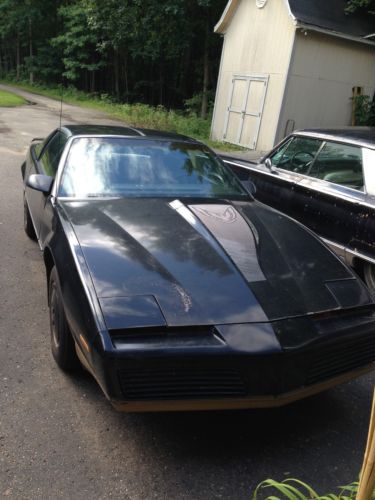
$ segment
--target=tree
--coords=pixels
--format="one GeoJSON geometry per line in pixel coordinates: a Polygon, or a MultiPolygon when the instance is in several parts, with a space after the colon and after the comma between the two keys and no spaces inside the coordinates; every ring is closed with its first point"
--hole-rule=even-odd
{"type": "Polygon", "coordinates": [[[348,0],[347,5],[346,12],[350,13],[354,12],[358,9],[367,9],[367,11],[371,14],[375,15],[375,0],[348,0]]]}
{"type": "Polygon", "coordinates": [[[62,59],[65,69],[63,74],[68,80],[75,81],[80,80],[84,82],[84,89],[94,93],[96,89],[95,80],[95,72],[105,64],[100,58],[97,49],[98,32],[88,21],[88,14],[85,1],[79,0],[77,2],[59,7],[58,13],[62,20],[63,25],[63,29],[59,35],[51,40],[52,46],[57,48],[61,51],[62,59]]]}
{"type": "Polygon", "coordinates": [[[221,52],[221,39],[213,33],[213,28],[226,4],[226,0],[53,0],[0,0],[0,75],[7,74],[20,79],[28,70],[30,81],[36,80],[49,83],[60,83],[62,75],[78,88],[113,96],[119,101],[142,102],[154,105],[163,105],[169,108],[182,108],[185,102],[193,97],[198,106],[193,109],[206,118],[209,107],[209,96],[214,90],[221,52]]]}

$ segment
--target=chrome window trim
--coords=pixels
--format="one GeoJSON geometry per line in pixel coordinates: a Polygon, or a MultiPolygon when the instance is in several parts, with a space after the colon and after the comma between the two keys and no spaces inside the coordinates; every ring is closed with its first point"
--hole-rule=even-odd
{"type": "Polygon", "coordinates": [[[324,243],[328,246],[337,254],[345,259],[345,261],[348,265],[352,265],[353,258],[355,257],[375,265],[375,257],[370,257],[362,253],[352,249],[344,246],[325,238],[320,237],[324,243]]]}
{"type": "Polygon", "coordinates": [[[324,141],[337,142],[343,144],[351,145],[363,148],[374,149],[375,151],[375,143],[372,147],[366,140],[356,139],[348,137],[344,137],[335,135],[330,135],[330,134],[311,131],[306,131],[300,130],[302,131],[296,131],[291,134],[296,137],[299,136],[310,137],[320,139],[324,141]]]}
{"type": "Polygon", "coordinates": [[[240,167],[246,170],[259,172],[267,176],[277,179],[279,174],[283,172],[283,176],[279,178],[294,184],[298,183],[297,179],[301,176],[301,174],[277,168],[277,172],[270,172],[265,166],[264,170],[259,168],[259,166],[263,166],[265,165],[262,163],[257,164],[252,167],[237,163],[235,161],[223,159],[225,163],[240,167]],[[296,178],[292,179],[287,178],[288,175],[296,178]]]}
{"type": "Polygon", "coordinates": [[[368,148],[362,148],[363,166],[363,170],[366,189],[369,195],[375,196],[375,150],[368,148]]]}
{"type": "MultiPolygon", "coordinates": [[[[324,194],[336,196],[337,198],[359,204],[368,208],[375,209],[375,203],[372,204],[365,201],[368,195],[366,189],[363,191],[344,186],[308,176],[304,174],[293,173],[300,178],[300,181],[295,180],[294,183],[324,194]],[[326,189],[318,189],[318,187],[313,185],[306,185],[306,182],[317,183],[321,186],[328,188],[326,189]]],[[[245,169],[251,171],[259,172],[274,179],[277,174],[260,169],[259,164],[249,167],[243,165],[230,160],[222,160],[226,162],[245,169]]],[[[277,167],[275,168],[283,172],[288,172],[277,167]]],[[[292,181],[283,177],[284,180],[292,181]]],[[[374,168],[374,179],[375,177],[375,166],[374,168]]]]}

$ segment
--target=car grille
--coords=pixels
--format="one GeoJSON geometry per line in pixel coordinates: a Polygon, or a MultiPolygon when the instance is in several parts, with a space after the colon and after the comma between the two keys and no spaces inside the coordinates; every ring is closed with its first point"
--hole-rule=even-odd
{"type": "Polygon", "coordinates": [[[189,368],[187,369],[171,369],[127,371],[123,370],[119,372],[120,385],[124,396],[127,400],[162,400],[185,399],[213,398],[246,396],[247,392],[246,387],[240,375],[237,371],[225,369],[217,369],[205,370],[189,368]]]}
{"type": "Polygon", "coordinates": [[[308,375],[307,384],[313,384],[342,374],[369,364],[375,361],[375,334],[361,339],[355,338],[341,345],[322,348],[314,354],[308,375]]]}

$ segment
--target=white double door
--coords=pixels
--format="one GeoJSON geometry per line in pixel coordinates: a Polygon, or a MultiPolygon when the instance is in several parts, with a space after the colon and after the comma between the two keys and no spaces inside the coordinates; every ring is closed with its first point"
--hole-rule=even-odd
{"type": "Polygon", "coordinates": [[[252,149],[256,149],[269,78],[268,76],[249,75],[245,76],[235,75],[232,80],[224,129],[223,140],[235,144],[252,149]]]}

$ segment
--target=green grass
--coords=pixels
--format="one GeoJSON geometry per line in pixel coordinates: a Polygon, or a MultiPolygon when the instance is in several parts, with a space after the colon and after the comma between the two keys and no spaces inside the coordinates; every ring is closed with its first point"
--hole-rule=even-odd
{"type": "Polygon", "coordinates": [[[26,104],[26,100],[23,98],[10,92],[6,91],[0,90],[0,107],[12,107],[19,106],[25,104],[26,104]]]}
{"type": "MultiPolygon", "coordinates": [[[[161,106],[155,107],[140,103],[134,104],[124,104],[112,102],[111,98],[106,93],[99,96],[93,96],[70,87],[63,89],[63,102],[97,110],[101,112],[107,113],[110,117],[118,119],[130,126],[148,128],[167,131],[174,132],[192,137],[201,141],[213,148],[225,151],[240,151],[245,149],[226,143],[211,141],[209,138],[211,121],[202,119],[193,113],[188,114],[177,110],[169,110],[161,106]]],[[[5,81],[10,85],[41,95],[60,100],[61,98],[61,88],[57,87],[52,88],[37,84],[33,85],[24,82],[20,83],[15,83],[11,81],[5,81]]]]}

